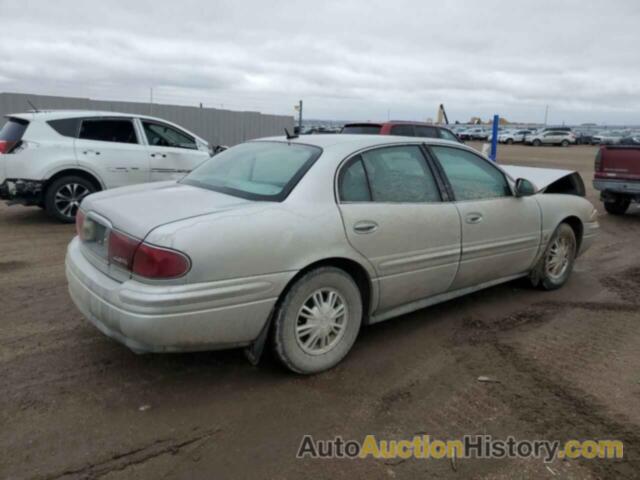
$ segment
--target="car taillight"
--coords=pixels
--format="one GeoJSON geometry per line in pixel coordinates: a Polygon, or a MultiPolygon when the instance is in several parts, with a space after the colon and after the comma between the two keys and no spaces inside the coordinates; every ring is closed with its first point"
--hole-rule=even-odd
{"type": "Polygon", "coordinates": [[[9,149],[10,149],[14,142],[10,142],[2,140],[0,140],[0,154],[8,153],[9,149]]]}
{"type": "Polygon", "coordinates": [[[145,243],[138,239],[113,230],[109,233],[108,248],[108,261],[139,276],[152,279],[168,279],[182,276],[189,271],[191,264],[189,258],[184,254],[175,250],[158,247],[145,243]]]}
{"type": "Polygon", "coordinates": [[[82,210],[78,210],[75,219],[76,233],[81,240],[83,240],[83,227],[85,218],[85,214],[82,210]]]}
{"type": "Polygon", "coordinates": [[[142,242],[137,249],[133,261],[133,273],[147,278],[158,279],[164,279],[180,277],[187,273],[190,267],[190,262],[187,256],[177,251],[153,246],[142,242]]]}
{"type": "Polygon", "coordinates": [[[115,231],[110,232],[108,242],[108,261],[125,269],[131,271],[133,264],[133,260],[136,250],[141,243],[140,239],[136,239],[115,231]]]}
{"type": "Polygon", "coordinates": [[[596,155],[594,164],[594,168],[596,172],[600,172],[602,168],[602,160],[601,149],[599,149],[596,155]]]}

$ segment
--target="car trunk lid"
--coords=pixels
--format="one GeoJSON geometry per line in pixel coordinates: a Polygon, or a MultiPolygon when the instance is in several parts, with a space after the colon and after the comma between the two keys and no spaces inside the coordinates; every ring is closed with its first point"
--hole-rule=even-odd
{"type": "Polygon", "coordinates": [[[618,145],[614,146],[601,146],[596,158],[595,169],[595,178],[629,180],[636,181],[640,180],[640,146],[630,145],[618,145]]]}

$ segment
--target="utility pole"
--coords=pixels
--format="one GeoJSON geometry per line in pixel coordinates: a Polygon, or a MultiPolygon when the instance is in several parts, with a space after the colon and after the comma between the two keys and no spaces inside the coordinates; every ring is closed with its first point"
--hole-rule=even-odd
{"type": "Polygon", "coordinates": [[[153,114],[153,87],[150,87],[150,99],[149,103],[150,103],[149,107],[150,115],[153,114]]]}
{"type": "Polygon", "coordinates": [[[549,106],[547,105],[546,104],[545,113],[544,123],[545,127],[547,125],[548,115],[549,106]]]}
{"type": "Polygon", "coordinates": [[[299,126],[299,130],[300,132],[302,131],[303,113],[303,101],[301,100],[299,100],[298,112],[299,116],[299,120],[298,122],[299,126]]]}

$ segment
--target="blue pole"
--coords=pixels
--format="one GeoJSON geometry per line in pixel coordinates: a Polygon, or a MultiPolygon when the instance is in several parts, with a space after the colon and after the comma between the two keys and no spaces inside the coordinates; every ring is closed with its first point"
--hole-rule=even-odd
{"type": "Polygon", "coordinates": [[[492,138],[491,147],[490,159],[495,162],[496,161],[497,153],[498,128],[499,122],[499,115],[495,114],[493,118],[492,138]]]}

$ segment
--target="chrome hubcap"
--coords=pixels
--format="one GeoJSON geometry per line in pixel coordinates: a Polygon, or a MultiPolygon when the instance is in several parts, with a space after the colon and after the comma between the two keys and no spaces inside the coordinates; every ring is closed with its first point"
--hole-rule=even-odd
{"type": "Polygon", "coordinates": [[[554,240],[548,252],[546,262],[546,272],[549,277],[555,280],[560,278],[564,275],[568,268],[571,257],[573,254],[573,243],[566,237],[560,236],[554,240]]]}
{"type": "Polygon", "coordinates": [[[82,199],[90,193],[86,187],[77,183],[70,183],[64,185],[56,192],[54,201],[57,210],[63,215],[69,217],[74,217],[76,214],[82,199]]]}
{"type": "Polygon", "coordinates": [[[312,293],[303,304],[298,313],[296,324],[296,340],[301,349],[306,353],[312,355],[321,355],[331,350],[341,340],[345,333],[348,315],[348,308],[344,299],[336,290],[329,288],[321,288],[312,293]]]}

